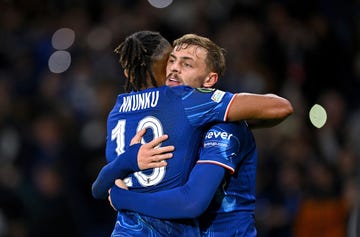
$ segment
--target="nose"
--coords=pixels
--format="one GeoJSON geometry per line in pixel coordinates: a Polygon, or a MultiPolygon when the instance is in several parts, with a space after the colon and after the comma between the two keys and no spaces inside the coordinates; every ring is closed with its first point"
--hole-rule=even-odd
{"type": "Polygon", "coordinates": [[[168,68],[170,72],[179,72],[179,63],[175,62],[172,62],[168,64],[168,68]]]}

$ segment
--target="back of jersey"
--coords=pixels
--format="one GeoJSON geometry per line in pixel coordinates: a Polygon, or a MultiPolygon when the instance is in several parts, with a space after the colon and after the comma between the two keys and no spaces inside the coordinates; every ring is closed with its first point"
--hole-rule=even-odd
{"type": "Polygon", "coordinates": [[[127,94],[119,95],[116,103],[108,118],[106,156],[109,162],[124,152],[129,147],[130,141],[137,131],[146,128],[146,133],[141,143],[151,142],[151,140],[164,134],[169,134],[169,139],[162,145],[175,145],[175,149],[173,158],[169,159],[166,167],[151,169],[131,174],[126,180],[130,190],[141,192],[149,192],[172,188],[182,185],[186,180],[196,157],[197,152],[203,128],[207,123],[224,121],[227,109],[234,94],[224,92],[217,90],[198,90],[183,86],[170,88],[165,86],[127,94]]]}

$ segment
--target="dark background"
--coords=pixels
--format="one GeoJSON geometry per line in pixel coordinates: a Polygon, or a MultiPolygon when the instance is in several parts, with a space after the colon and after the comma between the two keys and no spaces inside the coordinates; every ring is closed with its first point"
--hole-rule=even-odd
{"type": "Polygon", "coordinates": [[[290,100],[296,112],[282,124],[274,128],[254,131],[259,150],[258,195],[256,215],[259,236],[270,237],[312,236],[305,231],[315,234],[319,227],[325,237],[359,236],[355,229],[359,220],[354,218],[359,202],[360,112],[359,108],[360,60],[360,1],[287,0],[271,1],[174,0],[170,6],[160,9],[143,0],[81,1],[60,0],[0,1],[0,236],[22,237],[67,236],[102,237],[110,235],[116,215],[107,202],[93,199],[91,195],[91,185],[105,159],[104,154],[106,117],[114,102],[117,94],[123,91],[124,78],[113,49],[128,35],[139,30],[156,30],[171,41],[185,33],[196,33],[210,38],[227,50],[227,71],[217,87],[233,92],[276,93],[290,100]],[[49,57],[57,50],[52,46],[53,34],[60,28],[69,28],[75,32],[75,42],[65,50],[71,54],[71,66],[62,73],[50,72],[48,63],[49,57]],[[308,114],[310,109],[316,102],[327,110],[327,124],[319,129],[311,125],[308,114]]]}

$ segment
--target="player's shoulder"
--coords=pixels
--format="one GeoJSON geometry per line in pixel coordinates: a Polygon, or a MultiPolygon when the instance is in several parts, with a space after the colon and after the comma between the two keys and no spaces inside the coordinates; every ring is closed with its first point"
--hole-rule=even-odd
{"type": "Polygon", "coordinates": [[[170,91],[172,93],[177,94],[181,94],[190,92],[194,91],[194,88],[193,88],[189,86],[182,85],[178,86],[174,86],[172,87],[166,86],[162,87],[164,88],[164,90],[170,91]]]}
{"type": "Polygon", "coordinates": [[[196,88],[193,88],[189,86],[184,85],[180,85],[180,86],[169,87],[167,86],[163,87],[164,93],[169,97],[173,96],[174,97],[180,98],[184,100],[193,102],[195,100],[193,99],[198,100],[200,98],[206,98],[202,95],[199,95],[207,92],[203,92],[196,88]]]}
{"type": "Polygon", "coordinates": [[[169,87],[165,86],[165,90],[166,88],[169,90],[174,92],[175,93],[188,93],[190,92],[200,94],[205,94],[222,93],[226,93],[218,89],[212,88],[193,88],[189,86],[184,85],[180,85],[180,86],[169,87]]]}

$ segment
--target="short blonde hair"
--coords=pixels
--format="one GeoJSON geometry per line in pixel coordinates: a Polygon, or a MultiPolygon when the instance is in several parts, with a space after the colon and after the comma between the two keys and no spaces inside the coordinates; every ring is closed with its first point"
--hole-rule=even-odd
{"type": "Polygon", "coordinates": [[[178,49],[182,49],[186,48],[190,46],[196,46],[201,47],[207,50],[206,64],[209,69],[219,75],[219,77],[223,76],[225,72],[226,67],[225,56],[225,50],[216,44],[208,38],[204,37],[194,34],[186,34],[181,37],[173,41],[173,46],[175,51],[177,47],[178,49]]]}

